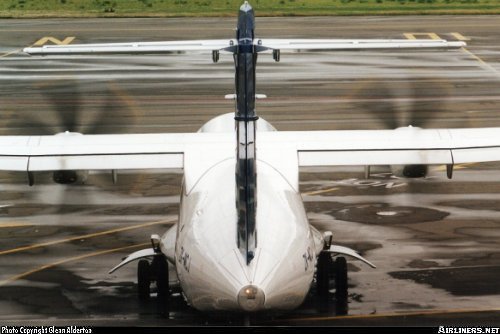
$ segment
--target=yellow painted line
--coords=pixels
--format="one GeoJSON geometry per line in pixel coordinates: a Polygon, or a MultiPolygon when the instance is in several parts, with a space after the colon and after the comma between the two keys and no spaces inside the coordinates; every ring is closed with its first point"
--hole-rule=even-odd
{"type": "Polygon", "coordinates": [[[75,38],[76,37],[70,36],[72,37],[67,37],[63,40],[60,40],[51,36],[46,36],[41,38],[32,45],[35,46],[42,46],[50,42],[51,43],[55,45],[67,45],[71,43],[75,38]]]}
{"type": "Polygon", "coordinates": [[[404,33],[405,38],[410,39],[408,40],[413,40],[417,39],[417,36],[423,36],[429,38],[427,39],[436,40],[440,40],[441,38],[435,33],[404,33]]]}
{"type": "Polygon", "coordinates": [[[25,251],[39,248],[54,245],[82,239],[87,239],[96,237],[134,229],[171,222],[173,220],[161,220],[163,221],[158,221],[124,227],[100,232],[83,235],[73,237],[65,239],[61,239],[43,243],[31,245],[3,251],[0,252],[0,255],[5,255],[25,251]]]}
{"type": "Polygon", "coordinates": [[[464,47],[460,48],[469,55],[480,63],[484,68],[493,72],[499,75],[500,75],[499,71],[487,63],[478,56],[473,53],[464,47]]]}
{"type": "Polygon", "coordinates": [[[33,226],[33,224],[24,222],[8,222],[6,223],[0,223],[0,228],[18,227],[33,226]]]}
{"type": "Polygon", "coordinates": [[[455,32],[450,34],[451,35],[456,39],[460,41],[468,41],[472,39],[466,37],[459,33],[455,32]]]}
{"type": "Polygon", "coordinates": [[[12,51],[11,51],[1,54],[0,57],[1,58],[7,57],[14,54],[21,52],[24,49],[17,49],[12,51]]]}
{"type": "MultiPolygon", "coordinates": [[[[454,166],[454,170],[466,169],[467,168],[472,167],[480,163],[461,163],[463,164],[458,164],[454,166]]],[[[438,171],[446,171],[446,166],[444,165],[437,167],[433,170],[438,171]]]]}
{"type": "Polygon", "coordinates": [[[331,188],[323,190],[308,192],[301,194],[307,196],[308,196],[320,194],[329,192],[338,190],[339,188],[337,187],[333,187],[335,188],[331,188]]]}
{"type": "MultiPolygon", "coordinates": [[[[0,54],[0,58],[8,57],[9,56],[13,54],[15,54],[21,52],[22,52],[23,48],[21,48],[19,49],[13,50],[8,52],[1,55],[0,54]]],[[[30,45],[27,47],[32,47],[33,45],[34,44],[30,45]]]]}
{"type": "Polygon", "coordinates": [[[91,253],[68,258],[41,266],[23,273],[9,278],[3,281],[0,281],[0,286],[2,286],[17,280],[22,279],[28,276],[41,271],[66,263],[92,257],[120,251],[134,248],[143,247],[151,244],[149,243],[142,243],[140,244],[136,244],[134,245],[117,248],[101,251],[91,253]]]}
{"type": "Polygon", "coordinates": [[[500,308],[494,308],[490,309],[458,309],[436,310],[410,312],[378,314],[358,315],[337,316],[325,317],[298,318],[294,319],[287,319],[287,321],[295,321],[299,322],[304,321],[325,321],[353,319],[361,319],[384,318],[398,317],[419,316],[449,314],[473,313],[488,312],[499,312],[500,308]]]}
{"type": "MultiPolygon", "coordinates": [[[[60,40],[56,38],[49,36],[47,36],[40,39],[34,43],[28,46],[29,47],[38,46],[42,46],[50,42],[53,44],[58,45],[67,45],[71,43],[75,38],[76,37],[70,36],[72,37],[67,37],[63,40],[60,40]]],[[[7,56],[21,52],[25,48],[21,48],[19,49],[13,50],[0,55],[0,58],[9,57],[7,56]]]]}

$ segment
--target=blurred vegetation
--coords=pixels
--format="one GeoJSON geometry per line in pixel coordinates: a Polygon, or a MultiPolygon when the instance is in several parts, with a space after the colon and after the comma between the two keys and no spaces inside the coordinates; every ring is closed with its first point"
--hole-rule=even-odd
{"type": "MultiPolygon", "coordinates": [[[[158,17],[179,16],[235,16],[243,0],[0,0],[0,17],[92,17],[96,16],[127,17],[154,16],[158,17]]],[[[251,4],[255,9],[258,16],[348,15],[375,15],[398,14],[500,14],[500,0],[252,0],[251,4]]]]}

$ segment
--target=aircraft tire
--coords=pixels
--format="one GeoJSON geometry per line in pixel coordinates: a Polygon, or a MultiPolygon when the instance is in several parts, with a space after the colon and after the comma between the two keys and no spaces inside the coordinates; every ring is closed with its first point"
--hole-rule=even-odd
{"type": "Polygon", "coordinates": [[[165,301],[169,298],[169,272],[168,263],[164,256],[156,257],[157,265],[156,267],[157,271],[157,283],[156,281],[158,292],[158,298],[165,301]]]}
{"type": "Polygon", "coordinates": [[[139,261],[138,266],[137,274],[138,280],[138,296],[140,300],[144,301],[150,299],[151,270],[150,265],[148,261],[143,259],[139,261]]]}
{"type": "Polygon", "coordinates": [[[347,263],[345,257],[338,257],[335,262],[335,285],[336,291],[335,295],[336,299],[336,313],[339,315],[347,314],[348,302],[348,276],[347,263]]]}
{"type": "Polygon", "coordinates": [[[330,253],[322,252],[318,257],[316,279],[316,294],[321,298],[327,299],[329,294],[329,285],[331,268],[333,263],[330,253]]]}

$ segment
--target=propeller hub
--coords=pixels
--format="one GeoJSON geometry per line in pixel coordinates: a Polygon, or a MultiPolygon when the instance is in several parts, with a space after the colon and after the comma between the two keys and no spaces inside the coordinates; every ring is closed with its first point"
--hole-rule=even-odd
{"type": "Polygon", "coordinates": [[[397,129],[394,130],[399,131],[412,131],[421,130],[421,128],[420,127],[416,127],[411,125],[408,126],[395,128],[397,129]]]}
{"type": "Polygon", "coordinates": [[[65,131],[65,132],[58,133],[54,136],[79,136],[83,135],[83,134],[76,132],[65,131]]]}

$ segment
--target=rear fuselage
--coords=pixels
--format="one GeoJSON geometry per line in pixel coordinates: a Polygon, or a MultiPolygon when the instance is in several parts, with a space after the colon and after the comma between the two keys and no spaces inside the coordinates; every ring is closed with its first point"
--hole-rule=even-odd
{"type": "MultiPolygon", "coordinates": [[[[319,237],[317,232],[309,226],[301,197],[287,173],[281,173],[273,159],[266,159],[266,154],[262,154],[262,159],[257,159],[258,185],[256,215],[257,245],[254,258],[248,265],[244,254],[239,251],[237,237],[236,183],[233,177],[236,162],[233,150],[227,153],[227,157],[210,163],[197,181],[188,183],[195,185],[188,190],[184,183],[175,252],[176,268],[182,289],[189,303],[194,307],[201,310],[235,310],[254,311],[272,309],[294,309],[302,303],[312,284],[319,237]],[[247,289],[251,292],[248,296],[244,293],[247,289]]],[[[228,127],[234,127],[234,119],[229,115],[224,115],[213,121],[219,124],[226,122],[228,127]]],[[[185,169],[185,178],[191,177],[190,170],[185,169]]],[[[210,124],[204,127],[204,131],[210,131],[210,124]]],[[[258,124],[267,124],[262,119],[258,124]]]]}

